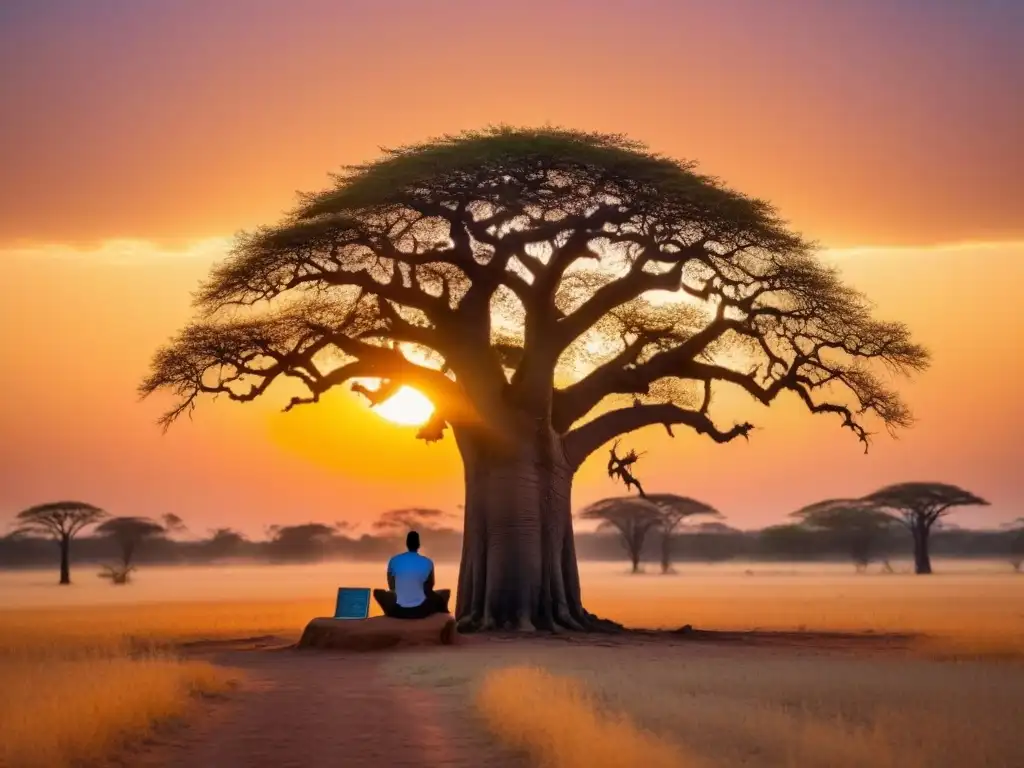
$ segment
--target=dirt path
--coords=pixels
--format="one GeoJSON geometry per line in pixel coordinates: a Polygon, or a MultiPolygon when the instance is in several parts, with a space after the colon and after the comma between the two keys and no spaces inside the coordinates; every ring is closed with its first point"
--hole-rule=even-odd
{"type": "MultiPolygon", "coordinates": [[[[398,684],[381,669],[392,654],[299,651],[281,647],[281,638],[263,637],[221,643],[204,641],[182,649],[190,654],[243,670],[245,684],[227,700],[205,706],[199,716],[143,748],[123,757],[121,765],[133,768],[323,768],[339,766],[393,766],[397,768],[456,768],[486,765],[508,768],[524,766],[524,760],[500,749],[468,714],[463,693],[441,695],[429,689],[398,684]]],[[[908,639],[901,636],[770,632],[631,632],[620,635],[539,637],[529,640],[514,634],[465,639],[458,649],[437,648],[438,660],[446,653],[483,654],[484,659],[503,652],[505,643],[522,650],[555,646],[620,647],[631,653],[689,648],[691,652],[734,653],[738,645],[764,653],[810,652],[863,654],[906,650],[908,639]]]]}
{"type": "Polygon", "coordinates": [[[148,768],[215,766],[219,768],[322,768],[341,766],[393,766],[397,768],[456,768],[484,765],[507,766],[519,763],[497,750],[475,724],[449,710],[429,691],[393,684],[380,672],[381,657],[363,654],[307,653],[288,650],[221,653],[216,661],[245,670],[246,682],[227,702],[216,703],[188,726],[148,747],[144,753],[127,757],[127,764],[148,768]]]}

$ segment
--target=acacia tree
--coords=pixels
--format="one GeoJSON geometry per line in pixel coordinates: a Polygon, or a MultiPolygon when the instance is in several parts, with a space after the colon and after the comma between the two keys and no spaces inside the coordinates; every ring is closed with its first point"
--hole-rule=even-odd
{"type": "Polygon", "coordinates": [[[52,537],[58,544],[60,555],[60,576],[59,583],[63,585],[70,584],[70,541],[85,527],[96,524],[107,515],[104,511],[92,505],[77,501],[60,501],[35,506],[20,512],[15,519],[15,533],[35,534],[52,537]]]}
{"type": "Polygon", "coordinates": [[[816,503],[791,513],[791,517],[799,520],[800,525],[812,531],[820,532],[829,536],[835,545],[845,548],[858,571],[863,571],[873,559],[898,522],[893,516],[868,502],[845,499],[834,499],[816,503]]]}
{"type": "Polygon", "coordinates": [[[251,402],[282,380],[292,387],[286,409],[313,402],[347,381],[373,405],[407,385],[426,394],[437,408],[417,436],[438,441],[450,427],[463,460],[466,492],[463,548],[456,612],[462,629],[497,627],[586,629],[604,626],[583,608],[573,537],[570,494],[573,475],[586,458],[615,438],[650,425],[684,426],[721,443],[749,435],[751,423],[720,426],[709,409],[717,385],[736,386],[767,406],[785,392],[797,396],[812,413],[833,414],[866,445],[869,435],[864,419],[874,415],[889,429],[910,424],[908,408],[868,367],[875,360],[901,373],[926,367],[926,354],[901,324],[873,321],[867,301],[816,258],[812,246],[788,229],[768,203],[733,192],[688,164],[662,157],[623,137],[553,129],[527,130],[499,127],[386,151],[381,160],[345,169],[324,192],[302,196],[298,206],[278,224],[245,233],[197,294],[198,317],[157,354],[141,392],[171,391],[178,400],[161,420],[166,427],[206,393],[251,402]]]}
{"type": "Polygon", "coordinates": [[[145,540],[164,535],[167,529],[161,524],[148,518],[133,516],[112,517],[97,527],[96,534],[110,538],[117,545],[120,556],[120,563],[115,566],[106,566],[101,576],[109,579],[115,584],[127,584],[131,573],[134,569],[133,560],[138,548],[145,540]]]}
{"type": "Polygon", "coordinates": [[[892,513],[910,530],[913,539],[915,574],[932,574],[929,550],[929,536],[933,526],[957,507],[978,505],[987,506],[989,502],[957,486],[941,483],[912,482],[888,486],[864,497],[862,500],[892,513]]]}
{"type": "Polygon", "coordinates": [[[721,514],[713,507],[704,503],[688,497],[665,493],[646,494],[645,498],[657,507],[660,518],[659,530],[661,534],[661,563],[662,573],[669,573],[671,569],[672,544],[679,527],[691,517],[700,515],[721,518],[721,514]]]}
{"type": "Polygon", "coordinates": [[[663,519],[661,511],[657,506],[645,499],[630,497],[616,497],[598,501],[583,509],[578,515],[580,519],[599,522],[598,530],[613,530],[618,533],[620,540],[630,559],[633,574],[639,573],[643,546],[649,532],[661,526],[663,519]]]}

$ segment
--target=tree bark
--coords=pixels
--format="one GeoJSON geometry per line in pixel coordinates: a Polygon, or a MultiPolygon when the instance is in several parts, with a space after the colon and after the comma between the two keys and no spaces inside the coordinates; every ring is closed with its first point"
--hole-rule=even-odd
{"type": "Polygon", "coordinates": [[[915,574],[931,574],[932,570],[928,546],[929,544],[929,529],[920,524],[914,526],[913,531],[915,574]]]}
{"type": "Polygon", "coordinates": [[[70,584],[70,570],[69,559],[70,537],[66,536],[62,536],[59,540],[60,556],[60,585],[66,585],[70,584]]]}
{"type": "Polygon", "coordinates": [[[466,490],[464,536],[455,614],[461,631],[492,630],[598,630],[615,626],[591,615],[583,608],[572,526],[571,507],[572,470],[565,458],[560,439],[546,426],[532,434],[525,434],[512,446],[497,447],[487,442],[456,434],[464,464],[466,490]]]}

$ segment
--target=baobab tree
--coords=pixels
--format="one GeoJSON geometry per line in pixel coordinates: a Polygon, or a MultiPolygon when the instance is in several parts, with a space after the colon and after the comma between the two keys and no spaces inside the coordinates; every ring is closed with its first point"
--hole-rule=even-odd
{"type": "Polygon", "coordinates": [[[869,502],[852,499],[832,499],[813,504],[791,513],[791,517],[797,519],[802,527],[828,535],[834,545],[846,549],[857,570],[862,572],[875,557],[886,540],[899,523],[893,516],[869,502]]]}
{"type": "Polygon", "coordinates": [[[929,536],[934,525],[957,507],[978,505],[987,506],[989,502],[957,486],[941,483],[912,482],[888,486],[864,497],[861,501],[867,502],[877,508],[891,513],[907,527],[912,534],[916,574],[931,574],[932,570],[929,552],[929,536]]]}
{"type": "Polygon", "coordinates": [[[598,530],[614,530],[619,536],[620,540],[630,559],[632,573],[637,574],[640,570],[640,562],[644,543],[648,534],[661,526],[663,519],[661,511],[655,504],[643,498],[627,497],[616,497],[601,500],[586,507],[578,515],[579,519],[590,521],[599,521],[598,530]]]}
{"type": "Polygon", "coordinates": [[[721,514],[712,506],[691,498],[667,493],[645,494],[645,499],[655,505],[660,515],[660,522],[658,529],[661,535],[661,565],[662,573],[670,573],[671,567],[672,545],[680,526],[694,516],[706,516],[721,518],[721,514]]]}
{"type": "Polygon", "coordinates": [[[63,585],[70,584],[70,541],[84,528],[99,522],[107,515],[104,511],[90,504],[77,501],[60,501],[35,506],[20,512],[15,519],[15,533],[32,534],[52,537],[58,543],[60,556],[60,574],[59,583],[63,585]]]}
{"type": "Polygon", "coordinates": [[[710,408],[714,388],[735,386],[765,405],[790,392],[812,413],[832,415],[867,445],[871,418],[892,429],[911,424],[909,409],[872,369],[873,362],[904,373],[925,368],[928,357],[902,324],[872,320],[868,302],[816,257],[812,246],[788,228],[768,203],[736,193],[687,164],[657,155],[625,137],[563,130],[497,127],[388,151],[379,160],[346,169],[321,193],[307,194],[280,223],[240,235],[232,252],[196,293],[198,317],[156,354],[141,394],[168,390],[177,400],[161,419],[165,428],[206,394],[247,402],[268,394],[277,381],[292,386],[285,410],[316,402],[329,390],[348,383],[373,406],[407,386],[427,395],[436,408],[417,436],[437,441],[450,429],[463,460],[465,477],[464,540],[456,612],[461,629],[511,628],[605,628],[583,606],[572,530],[571,483],[578,466],[608,442],[648,426],[686,427],[721,443],[750,435],[751,423],[722,424],[710,408]]]}

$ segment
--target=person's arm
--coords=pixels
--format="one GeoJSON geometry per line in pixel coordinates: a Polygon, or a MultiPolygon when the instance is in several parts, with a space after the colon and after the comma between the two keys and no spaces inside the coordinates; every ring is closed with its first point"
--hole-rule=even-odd
{"type": "Polygon", "coordinates": [[[429,593],[433,591],[435,583],[435,576],[433,567],[432,566],[430,572],[424,584],[424,592],[429,593]]]}
{"type": "Polygon", "coordinates": [[[387,581],[388,587],[391,592],[395,591],[395,577],[391,567],[391,563],[389,560],[387,571],[387,581]]]}

